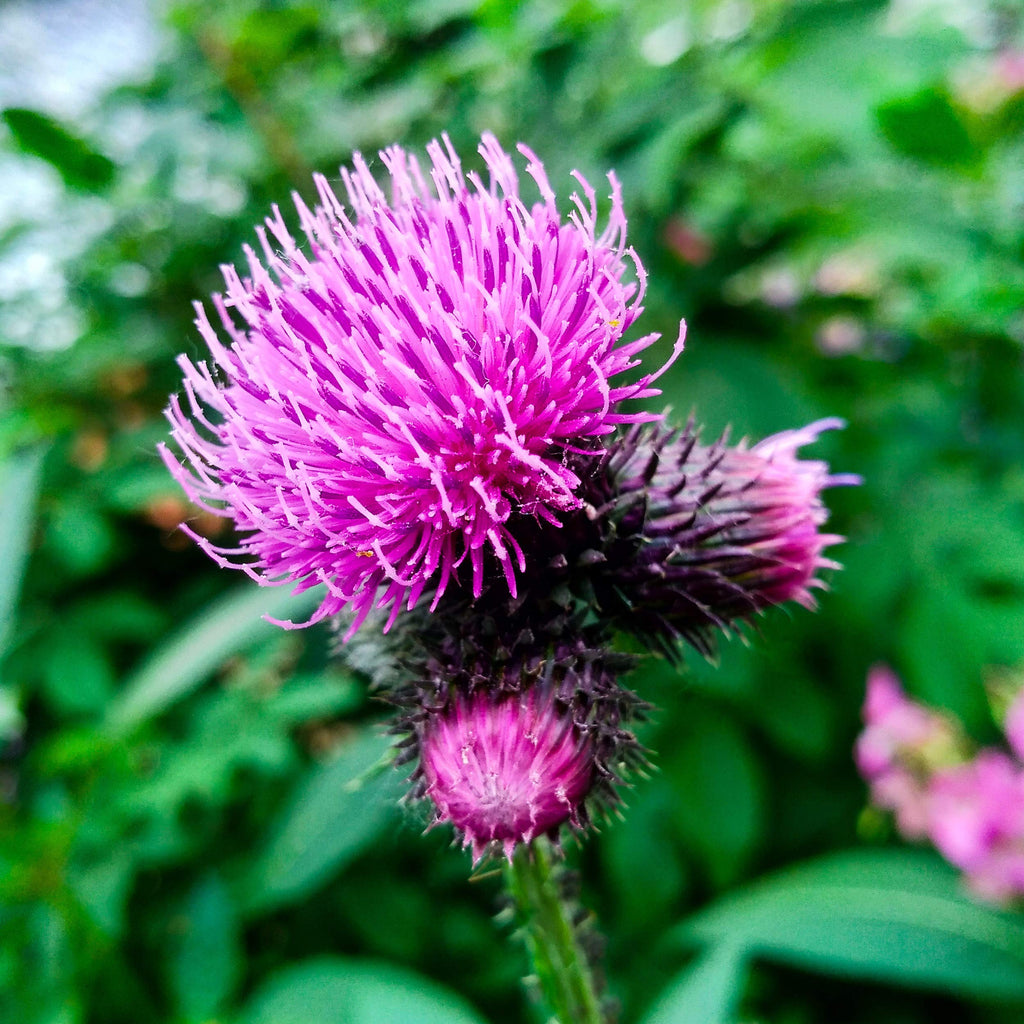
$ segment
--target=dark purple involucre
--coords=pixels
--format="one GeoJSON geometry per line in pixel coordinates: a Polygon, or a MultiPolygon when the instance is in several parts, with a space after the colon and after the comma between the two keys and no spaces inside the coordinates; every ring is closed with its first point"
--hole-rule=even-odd
{"type": "Polygon", "coordinates": [[[213,297],[220,332],[199,304],[197,324],[210,351],[211,363],[181,357],[186,401],[172,400],[167,414],[185,464],[163,446],[162,457],[194,503],[234,522],[241,536],[237,548],[222,548],[191,534],[217,563],[242,569],[260,583],[291,583],[300,591],[323,582],[328,591],[312,622],[350,607],[353,631],[373,607],[391,607],[389,623],[429,587],[436,602],[467,562],[473,595],[480,595],[490,554],[514,596],[525,562],[513,517],[555,521],[580,505],[577,451],[598,453],[616,425],[658,418],[619,410],[622,400],[654,396],[653,375],[613,385],[657,335],[621,341],[641,310],[645,272],[627,242],[619,184],[612,174],[609,225],[598,234],[595,194],[583,178],[564,222],[541,164],[527,148],[519,146],[541,201],[525,205],[512,159],[488,133],[479,146],[490,180],[464,173],[447,137],[428,146],[431,167],[424,174],[415,157],[396,146],[380,154],[391,183],[387,196],[360,155],[343,174],[348,211],[322,176],[315,179],[321,205],[312,210],[294,197],[309,253],[299,249],[277,208],[259,233],[264,262],[248,248],[248,278],[225,266],[226,295],[213,297]]]}

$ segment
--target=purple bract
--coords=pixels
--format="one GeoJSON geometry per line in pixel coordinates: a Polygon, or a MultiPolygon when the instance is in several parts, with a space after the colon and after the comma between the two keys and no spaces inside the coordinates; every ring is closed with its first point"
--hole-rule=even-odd
{"type": "Polygon", "coordinates": [[[188,531],[217,563],[242,569],[260,583],[293,583],[299,591],[323,582],[328,591],[312,622],[350,606],[353,632],[372,607],[391,607],[389,623],[429,587],[437,600],[468,562],[473,595],[480,595],[491,552],[513,595],[525,561],[515,537],[515,515],[553,521],[580,505],[577,451],[596,452],[617,424],[657,418],[617,408],[624,399],[652,396],[653,374],[613,385],[657,335],[621,341],[640,311],[645,272],[627,243],[619,184],[612,174],[609,225],[598,234],[595,194],[583,178],[564,222],[542,166],[528,148],[518,147],[541,200],[530,206],[521,199],[514,162],[490,134],[479,145],[490,180],[464,173],[447,137],[428,146],[431,167],[424,174],[415,157],[395,146],[380,154],[391,185],[387,196],[360,155],[342,176],[350,209],[344,207],[323,177],[315,178],[321,205],[312,210],[295,198],[309,253],[295,243],[278,209],[259,232],[264,262],[248,248],[248,278],[225,266],[226,295],[214,297],[220,332],[199,304],[197,324],[210,351],[212,364],[181,358],[186,401],[172,400],[167,414],[186,464],[162,447],[168,467],[196,505],[235,522],[239,546],[224,549],[188,531]]]}

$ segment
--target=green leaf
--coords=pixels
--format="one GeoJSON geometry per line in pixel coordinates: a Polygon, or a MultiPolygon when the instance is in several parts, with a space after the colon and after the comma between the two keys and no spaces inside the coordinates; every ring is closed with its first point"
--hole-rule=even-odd
{"type": "Polygon", "coordinates": [[[117,539],[111,520],[83,496],[63,498],[51,508],[46,519],[45,542],[53,558],[71,574],[84,576],[103,570],[112,560],[116,551],[117,539]]]}
{"type": "Polygon", "coordinates": [[[677,793],[671,809],[671,815],[683,844],[700,856],[713,881],[719,885],[726,883],[743,868],[761,832],[764,817],[762,772],[748,740],[730,718],[707,711],[694,718],[691,731],[670,749],[665,749],[662,767],[677,793]]]}
{"type": "Polygon", "coordinates": [[[256,993],[239,1019],[238,1024],[399,1024],[482,1024],[483,1018],[460,997],[426,978],[387,964],[325,957],[307,961],[281,971],[256,993]]]}
{"type": "Polygon", "coordinates": [[[94,637],[77,626],[53,629],[41,649],[42,676],[44,691],[51,706],[64,715],[94,714],[102,711],[109,701],[115,685],[115,672],[107,651],[94,637]]]}
{"type": "Polygon", "coordinates": [[[329,764],[316,768],[298,788],[293,799],[278,822],[267,847],[254,865],[244,887],[245,910],[260,913],[282,904],[301,900],[356,858],[395,816],[397,802],[402,793],[401,774],[390,767],[391,739],[372,730],[361,733],[329,764]]]}
{"type": "Polygon", "coordinates": [[[755,956],[819,971],[945,991],[967,997],[1024,1001],[1024,920],[973,901],[963,893],[955,873],[934,856],[903,850],[862,850],[826,857],[781,873],[749,889],[726,898],[686,922],[676,935],[685,940],[712,943],[729,942],[755,956]]]}
{"type": "Polygon", "coordinates": [[[41,475],[43,448],[36,448],[11,457],[0,469],[0,657],[4,653],[13,625],[18,595],[28,556],[41,475]]]}
{"type": "Polygon", "coordinates": [[[235,590],[205,608],[153,652],[149,658],[128,680],[108,709],[107,726],[115,732],[124,732],[161,712],[201,685],[230,655],[249,648],[279,629],[260,618],[264,614],[277,619],[301,619],[310,613],[322,599],[319,587],[297,596],[281,589],[270,590],[246,586],[235,590]]]}
{"type": "Polygon", "coordinates": [[[11,132],[19,148],[46,161],[58,171],[68,187],[79,190],[97,192],[105,190],[113,181],[116,171],[116,164],[53,119],[33,110],[12,107],[4,110],[0,116],[11,132]]]}
{"type": "Polygon", "coordinates": [[[126,849],[117,849],[89,864],[73,863],[68,871],[68,884],[94,923],[108,936],[118,937],[123,934],[125,923],[125,913],[133,882],[135,865],[131,855],[126,849]]]}
{"type": "Polygon", "coordinates": [[[978,161],[979,153],[962,119],[943,89],[930,88],[919,91],[909,96],[888,101],[876,108],[876,118],[883,135],[898,152],[924,163],[948,166],[953,165],[967,166],[978,161]]]}
{"type": "Polygon", "coordinates": [[[732,1019],[742,994],[746,978],[748,957],[741,947],[725,942],[703,953],[671,982],[642,1020],[641,1024],[725,1024],[732,1019]]]}
{"type": "Polygon", "coordinates": [[[623,821],[612,823],[604,833],[597,849],[605,867],[609,889],[615,893],[623,915],[620,929],[648,935],[653,927],[659,929],[671,920],[667,915],[680,900],[688,881],[686,859],[680,856],[677,841],[672,831],[672,811],[677,799],[677,790],[663,774],[658,774],[630,793],[628,813],[623,821]],[[637,850],[641,850],[649,871],[637,872],[637,850]]]}
{"type": "Polygon", "coordinates": [[[242,967],[238,930],[233,907],[226,888],[216,875],[211,874],[197,882],[188,895],[181,916],[175,919],[175,931],[178,939],[170,961],[170,972],[173,989],[180,1013],[186,1020],[200,1022],[212,1019],[231,993],[242,967]]]}

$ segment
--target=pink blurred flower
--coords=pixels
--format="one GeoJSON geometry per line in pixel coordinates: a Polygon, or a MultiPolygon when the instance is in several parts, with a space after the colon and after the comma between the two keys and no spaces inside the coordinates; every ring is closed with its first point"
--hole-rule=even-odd
{"type": "Polygon", "coordinates": [[[1011,748],[1018,759],[1024,762],[1024,688],[1022,688],[1012,700],[1006,712],[1003,722],[1003,729],[1011,748]]]}
{"type": "Polygon", "coordinates": [[[864,709],[865,728],[856,742],[855,759],[860,772],[869,783],[872,802],[879,807],[894,813],[900,833],[910,839],[922,839],[928,834],[929,821],[925,751],[952,736],[948,721],[922,705],[907,698],[896,675],[887,666],[875,666],[869,671],[864,709]]]}
{"type": "Polygon", "coordinates": [[[492,844],[498,844],[510,860],[515,847],[547,832],[553,836],[565,821],[578,825],[584,799],[591,787],[595,763],[590,741],[581,735],[569,716],[558,710],[550,697],[544,699],[535,692],[508,696],[479,692],[471,697],[456,697],[448,711],[431,717],[419,744],[425,792],[435,805],[438,822],[450,822],[463,833],[463,845],[472,847],[474,860],[478,862],[492,844]]]}
{"type": "Polygon", "coordinates": [[[994,61],[994,66],[998,80],[1007,93],[1012,95],[1024,89],[1024,52],[1019,50],[1007,49],[997,55],[994,61]]]}
{"type": "Polygon", "coordinates": [[[870,784],[872,802],[878,807],[893,813],[900,834],[911,841],[927,838],[929,827],[929,812],[927,788],[924,782],[918,775],[899,765],[893,765],[890,769],[876,776],[870,784]]]}
{"type": "Polygon", "coordinates": [[[886,666],[879,665],[872,668],[868,676],[864,711],[865,729],[858,738],[855,748],[855,758],[861,774],[872,782],[909,762],[923,765],[928,750],[953,743],[953,731],[947,718],[906,697],[898,677],[886,666]]]}
{"type": "Polygon", "coordinates": [[[1024,768],[999,750],[984,749],[970,762],[937,773],[930,781],[928,789],[929,836],[945,858],[965,872],[971,886],[982,895],[1001,900],[1024,894],[1024,768]]]}
{"type": "MultiPolygon", "coordinates": [[[[1024,896],[1024,765],[1010,753],[985,747],[968,760],[957,735],[955,725],[946,717],[906,697],[895,674],[882,665],[870,671],[864,710],[866,726],[857,742],[855,754],[858,767],[870,786],[872,803],[893,813],[902,836],[915,840],[927,838],[950,863],[962,870],[970,887],[982,897],[1003,902],[1024,896]]],[[[1015,732],[1014,751],[1020,741],[1017,698],[1006,721],[1007,734],[1015,732]]]]}
{"type": "Polygon", "coordinates": [[[247,247],[248,278],[225,266],[226,296],[214,296],[219,332],[199,305],[197,325],[211,353],[211,363],[181,357],[186,401],[173,398],[167,414],[185,465],[161,445],[163,458],[190,498],[206,511],[232,519],[241,535],[237,547],[224,548],[187,531],[218,564],[242,569],[260,583],[290,583],[300,591],[323,582],[328,591],[312,622],[351,606],[353,632],[372,607],[391,607],[390,621],[429,588],[438,599],[467,562],[474,596],[482,591],[489,554],[513,595],[526,560],[516,538],[516,515],[551,521],[580,506],[579,452],[596,452],[617,424],[657,418],[619,410],[622,400],[657,395],[647,374],[632,383],[615,383],[658,336],[621,340],[640,312],[645,273],[627,242],[620,187],[612,174],[609,225],[598,234],[595,193],[581,176],[568,219],[563,221],[541,163],[520,145],[541,202],[525,205],[512,158],[487,133],[479,146],[490,181],[465,173],[447,137],[427,147],[431,165],[424,173],[415,157],[395,145],[379,155],[390,177],[390,196],[384,193],[361,156],[341,172],[350,209],[344,208],[323,176],[315,178],[321,205],[312,210],[295,198],[309,253],[298,248],[277,207],[259,234],[264,262],[247,247]]]}

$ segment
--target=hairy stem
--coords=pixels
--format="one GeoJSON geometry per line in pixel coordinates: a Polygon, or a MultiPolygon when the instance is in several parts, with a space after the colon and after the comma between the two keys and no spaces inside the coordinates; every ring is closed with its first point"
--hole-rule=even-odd
{"type": "Polygon", "coordinates": [[[558,868],[554,865],[549,843],[539,838],[529,846],[519,848],[506,872],[507,884],[512,896],[539,987],[546,1003],[558,1024],[606,1024],[589,962],[580,944],[570,908],[562,896],[558,868]]]}

